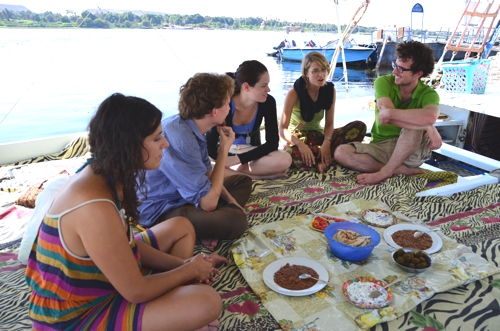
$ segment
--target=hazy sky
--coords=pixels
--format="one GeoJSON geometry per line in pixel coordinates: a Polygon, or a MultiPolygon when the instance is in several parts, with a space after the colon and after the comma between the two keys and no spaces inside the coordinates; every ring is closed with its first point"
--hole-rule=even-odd
{"type": "MultiPolygon", "coordinates": [[[[23,5],[33,12],[64,12],[69,9],[79,13],[84,10],[96,8],[109,9],[155,11],[173,14],[199,14],[203,16],[252,17],[273,18],[298,22],[337,23],[337,17],[334,0],[285,0],[254,0],[243,2],[239,2],[232,0],[170,0],[164,1],[152,0],[21,0],[0,0],[0,3],[23,5]]],[[[392,26],[411,26],[415,29],[421,29],[434,30],[454,28],[460,20],[467,1],[463,0],[370,0],[367,10],[358,25],[365,26],[383,27],[392,26]],[[423,6],[424,13],[412,13],[412,8],[417,2],[423,6]]],[[[347,23],[353,16],[357,9],[363,2],[362,0],[339,0],[338,11],[341,24],[347,23]]]]}

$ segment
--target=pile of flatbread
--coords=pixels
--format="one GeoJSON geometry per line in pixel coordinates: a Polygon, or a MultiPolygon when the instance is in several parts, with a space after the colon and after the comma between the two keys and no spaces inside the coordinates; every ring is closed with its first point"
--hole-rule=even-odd
{"type": "Polygon", "coordinates": [[[341,229],[337,231],[337,233],[332,238],[342,243],[352,246],[357,246],[355,247],[371,245],[372,244],[371,240],[371,236],[362,236],[358,233],[354,231],[350,230],[345,230],[341,229]]]}

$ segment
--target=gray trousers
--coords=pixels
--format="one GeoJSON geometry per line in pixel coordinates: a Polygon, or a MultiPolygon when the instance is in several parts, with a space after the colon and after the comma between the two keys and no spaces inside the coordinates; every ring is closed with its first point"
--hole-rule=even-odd
{"type": "MultiPolygon", "coordinates": [[[[221,198],[218,203],[217,208],[213,211],[205,211],[197,208],[192,204],[187,204],[169,211],[163,214],[157,219],[157,223],[176,216],[183,216],[189,219],[193,225],[198,239],[235,239],[242,235],[248,227],[248,221],[246,216],[241,208],[233,204],[229,204],[221,198]]],[[[243,175],[233,175],[224,179],[223,185],[234,198],[240,206],[244,206],[248,199],[252,189],[252,180],[249,176],[243,175]]]]}

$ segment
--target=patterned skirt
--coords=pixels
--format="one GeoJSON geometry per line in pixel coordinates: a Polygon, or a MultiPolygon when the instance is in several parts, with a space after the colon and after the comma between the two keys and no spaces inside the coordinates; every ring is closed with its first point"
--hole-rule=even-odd
{"type": "MultiPolygon", "coordinates": [[[[349,123],[344,127],[335,129],[331,141],[331,154],[333,158],[335,149],[340,145],[355,141],[359,142],[363,141],[367,129],[366,124],[360,121],[354,121],[349,123]]],[[[294,134],[305,143],[313,153],[317,163],[321,161],[319,156],[320,148],[324,140],[324,136],[321,132],[314,130],[308,131],[295,131],[294,134]]],[[[283,149],[292,155],[292,164],[289,168],[303,170],[310,170],[311,168],[304,164],[303,165],[301,154],[297,146],[286,143],[283,149]]]]}

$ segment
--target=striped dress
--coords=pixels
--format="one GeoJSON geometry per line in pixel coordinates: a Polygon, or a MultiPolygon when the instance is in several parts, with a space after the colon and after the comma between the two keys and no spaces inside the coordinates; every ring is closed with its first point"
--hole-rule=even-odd
{"type": "MultiPolygon", "coordinates": [[[[146,303],[134,304],[126,301],[116,290],[105,276],[89,257],[78,257],[67,250],[59,231],[60,221],[64,215],[86,204],[98,201],[107,201],[114,204],[111,200],[103,199],[97,199],[86,202],[58,215],[46,215],[40,227],[38,235],[33,245],[28,262],[25,279],[31,292],[29,307],[29,316],[33,322],[33,330],[141,330],[142,315],[146,303]]],[[[154,235],[148,230],[135,237],[158,249],[154,235]]],[[[129,228],[130,247],[136,259],[139,268],[141,268],[141,260],[138,248],[131,236],[129,228]]],[[[141,269],[142,274],[150,274],[151,270],[141,269]]]]}

